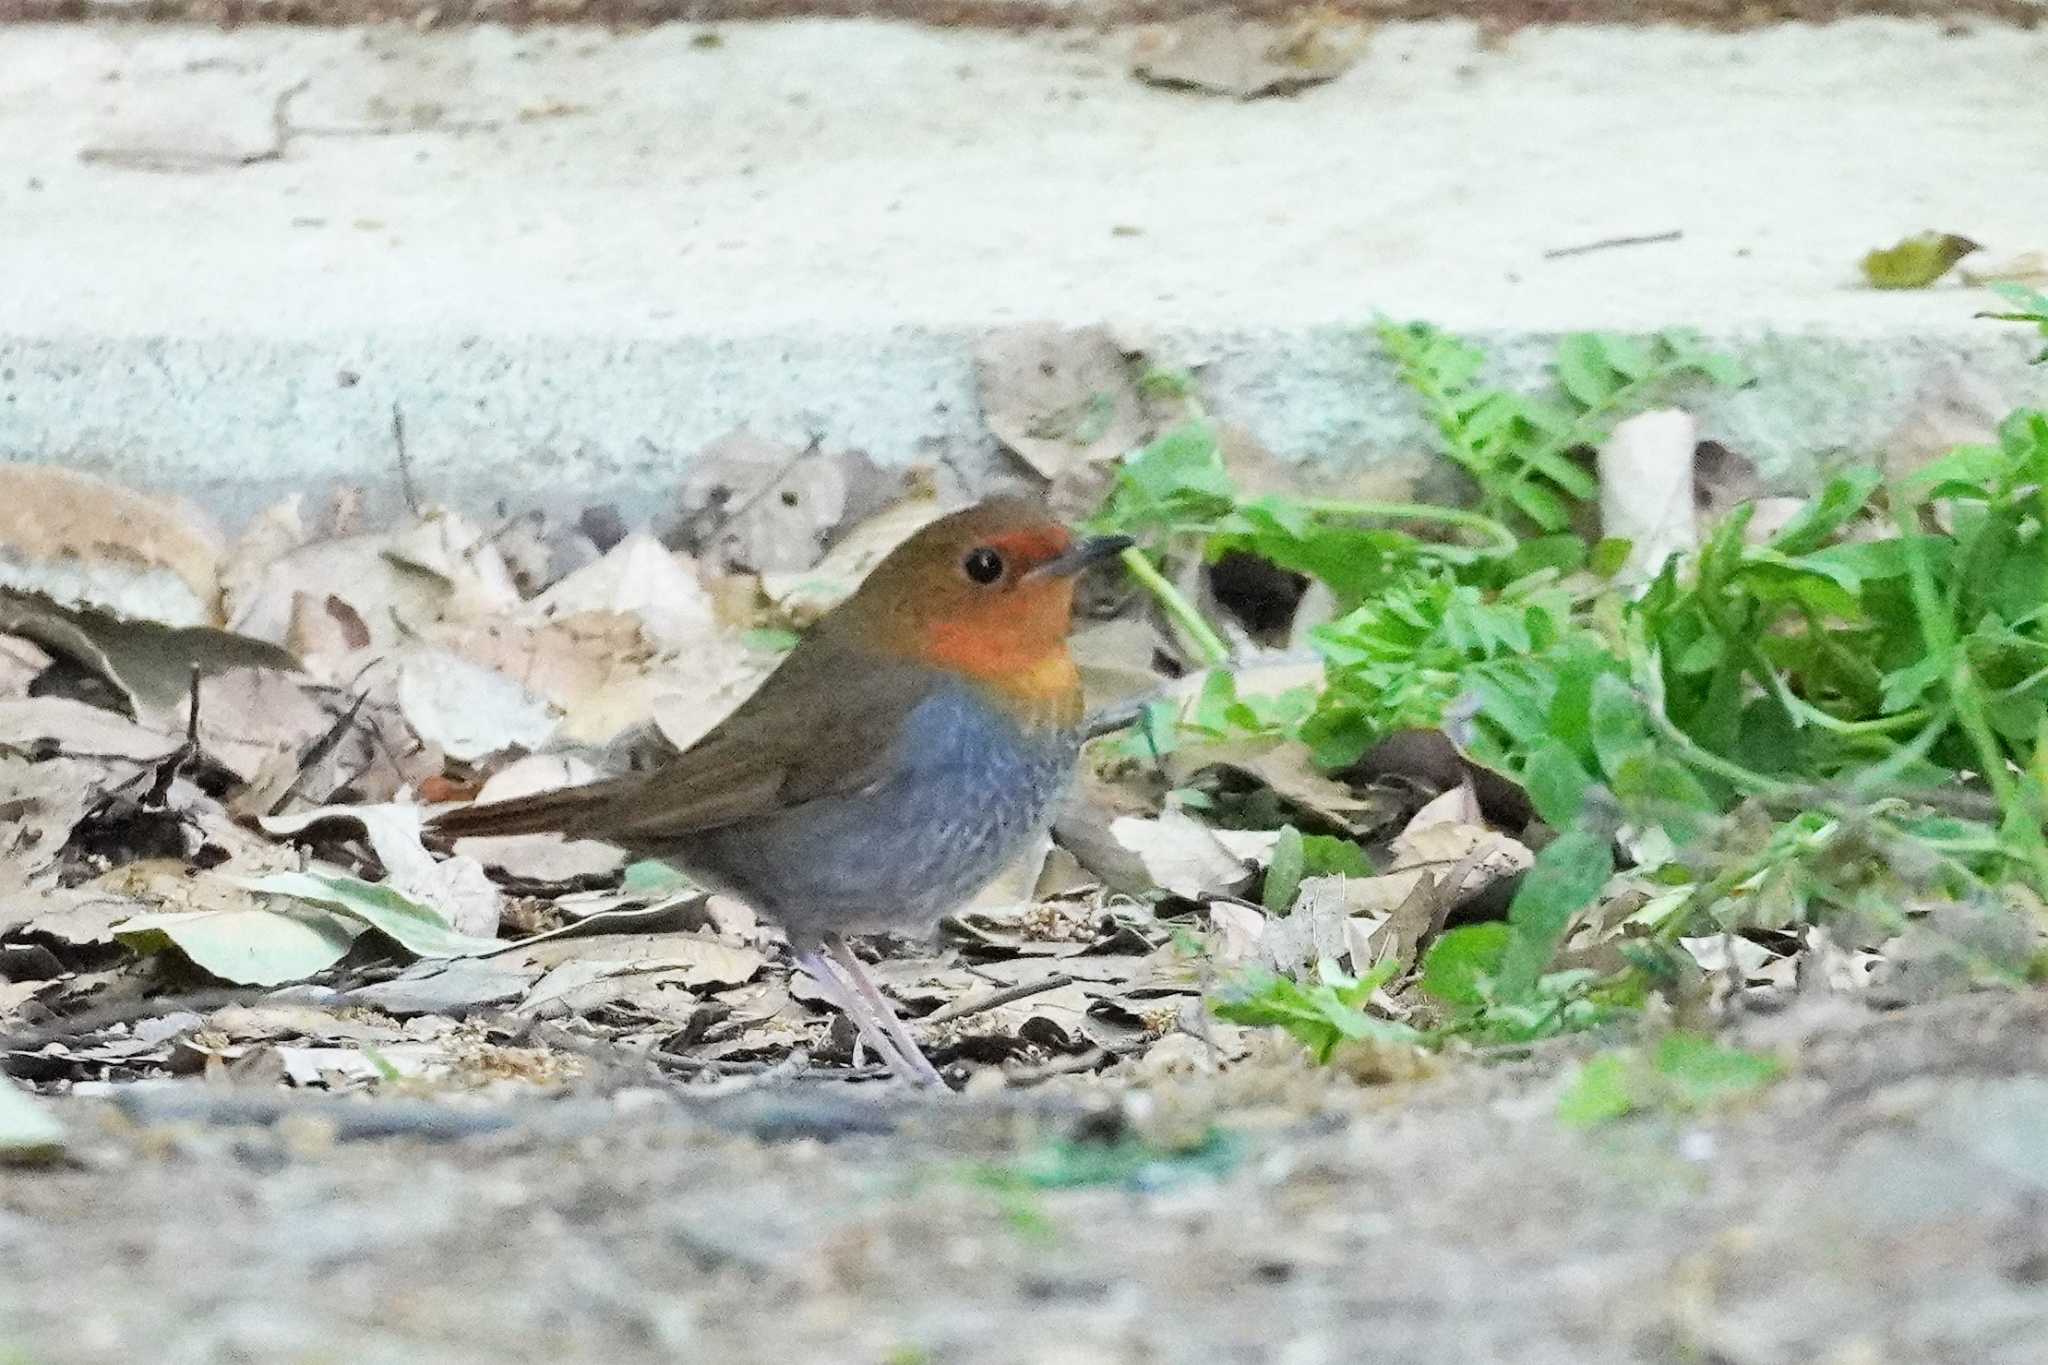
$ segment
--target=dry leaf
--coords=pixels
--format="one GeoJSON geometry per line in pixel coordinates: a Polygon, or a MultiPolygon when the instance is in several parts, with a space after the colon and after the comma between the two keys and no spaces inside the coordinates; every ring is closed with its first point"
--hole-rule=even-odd
{"type": "Polygon", "coordinates": [[[279,644],[290,635],[296,602],[301,595],[323,604],[330,595],[342,600],[368,633],[370,647],[381,650],[399,646],[437,621],[507,613],[520,604],[502,557],[475,526],[451,514],[437,514],[400,531],[339,537],[304,544],[225,584],[225,604],[230,626],[241,633],[279,644]]]}
{"type": "Polygon", "coordinates": [[[1165,766],[1171,786],[1187,786],[1198,773],[1217,766],[1232,769],[1266,786],[1289,803],[1320,818],[1321,824],[1352,834],[1364,827],[1355,819],[1360,813],[1375,809],[1376,803],[1358,796],[1346,785],[1321,774],[1315,768],[1312,751],[1303,742],[1278,735],[1182,745],[1166,757],[1165,766]]]}
{"type": "Polygon", "coordinates": [[[179,498],[136,492],[71,468],[17,463],[0,466],[0,583],[47,592],[60,600],[89,602],[126,614],[178,626],[215,623],[220,589],[218,574],[225,547],[219,532],[198,510],[179,498]]]}
{"type": "MultiPolygon", "coordinates": [[[[460,839],[454,845],[457,854],[534,882],[565,882],[614,872],[626,862],[626,855],[615,847],[593,840],[569,840],[558,834],[540,834],[460,839]]],[[[475,797],[480,804],[593,781],[599,774],[587,761],[571,757],[534,755],[514,762],[493,775],[475,797]]]]}
{"type": "Polygon", "coordinates": [[[1334,79],[1355,63],[1364,48],[1362,31],[1335,32],[1326,22],[1314,16],[1288,29],[1242,20],[1226,12],[1213,10],[1143,34],[1133,59],[1132,74],[1149,84],[1245,99],[1290,94],[1334,79]]]}
{"type": "Polygon", "coordinates": [[[303,835],[319,826],[336,824],[360,830],[384,869],[389,887],[436,910],[456,933],[481,939],[496,935],[502,912],[502,897],[476,858],[460,855],[437,861],[421,843],[422,813],[419,807],[392,803],[331,806],[297,814],[265,817],[257,822],[270,834],[303,835]]]}
{"type": "Polygon", "coordinates": [[[62,605],[40,594],[0,588],[0,630],[29,638],[52,652],[63,655],[109,681],[126,697],[136,717],[146,722],[182,721],[195,672],[203,678],[243,667],[296,672],[300,663],[290,654],[266,642],[209,626],[170,627],[154,621],[127,618],[92,607],[62,605]]]}
{"type": "Polygon", "coordinates": [[[950,508],[933,498],[914,498],[894,505],[863,521],[836,540],[828,553],[813,565],[801,570],[762,573],[760,580],[761,591],[797,626],[808,625],[850,595],[889,551],[950,508]]]}
{"type": "Polygon", "coordinates": [[[1065,329],[1044,323],[997,329],[984,335],[975,348],[975,372],[985,421],[993,435],[1048,483],[1047,499],[1056,514],[1074,519],[1093,512],[1106,492],[1116,461],[1147,438],[1152,426],[1123,355],[1106,328],[1065,329]]]}
{"type": "Polygon", "coordinates": [[[421,647],[405,651],[397,666],[397,703],[408,724],[419,737],[459,761],[476,762],[512,750],[538,751],[555,734],[557,721],[548,703],[505,675],[473,663],[450,651],[421,647]]]}
{"type": "Polygon", "coordinates": [[[1226,846],[1222,836],[1238,832],[1212,830],[1179,810],[1169,809],[1156,818],[1120,817],[1111,824],[1110,833],[1119,844],[1139,858],[1154,886],[1191,899],[1234,892],[1249,884],[1255,872],[1249,862],[1226,846]]]}
{"type": "Polygon", "coordinates": [[[638,620],[644,638],[661,649],[680,649],[694,646],[717,631],[711,599],[691,566],[646,534],[629,535],[599,560],[567,576],[529,604],[526,611],[551,619],[574,618],[580,613],[620,613],[638,620]]]}
{"type": "Polygon", "coordinates": [[[710,444],[691,461],[681,494],[682,519],[675,536],[695,547],[703,561],[762,572],[803,570],[816,563],[828,537],[847,515],[853,485],[867,476],[865,456],[799,449],[758,438],[742,428],[710,444]]]}

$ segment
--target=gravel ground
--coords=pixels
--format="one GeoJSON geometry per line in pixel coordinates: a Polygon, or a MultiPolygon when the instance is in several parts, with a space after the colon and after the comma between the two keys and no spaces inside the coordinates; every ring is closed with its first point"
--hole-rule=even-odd
{"type": "Polygon", "coordinates": [[[1129,1091],[1122,1110],[1159,1144],[1218,1125],[1226,1138],[1123,1179],[1043,1189],[1026,1178],[1077,1136],[1113,1129],[1110,1090],[1092,1087],[916,1105],[808,1087],[679,1106],[646,1090],[515,1106],[513,1126],[471,1138],[351,1140],[329,1120],[300,1116],[268,1129],[133,1121],[106,1105],[74,1100],[66,1111],[82,1139],[70,1166],[0,1173],[0,1360],[28,1362],[747,1360],[842,1362],[1338,1361],[1707,1362],[1735,1365],[2040,1361],[2048,1319],[2048,999],[1985,995],[1878,1018],[1838,1004],[1753,1023],[1746,1039],[1792,1058],[1790,1077],[1744,1110],[1703,1121],[1653,1115],[1586,1132],[1560,1126],[1553,1105],[1573,1063],[1563,1052],[1502,1064],[1448,1063],[1439,1076],[1398,1086],[1358,1087],[1281,1061],[1129,1091]]]}

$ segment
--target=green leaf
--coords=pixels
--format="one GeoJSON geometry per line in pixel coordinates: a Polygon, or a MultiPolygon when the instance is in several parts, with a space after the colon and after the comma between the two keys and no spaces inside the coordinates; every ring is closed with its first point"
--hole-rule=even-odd
{"type": "Polygon", "coordinates": [[[1488,984],[1499,973],[1512,931],[1505,922],[1491,921],[1449,929],[1432,943],[1424,959],[1420,985],[1424,993],[1445,1004],[1470,1008],[1485,1004],[1488,984]]]}
{"type": "Polygon", "coordinates": [[[1599,541],[1593,548],[1588,561],[1589,570],[1602,579],[1612,578],[1624,565],[1633,549],[1633,541],[1625,537],[1606,537],[1599,541]]]}
{"type": "Polygon", "coordinates": [[[1759,1089],[1780,1077],[1783,1064],[1769,1055],[1723,1046],[1706,1037],[1688,1033],[1673,1033],[1660,1040],[1652,1061],[1658,1075],[1667,1083],[1675,1100],[1683,1108],[1698,1110],[1759,1089]]]}
{"type": "Polygon", "coordinates": [[[1235,501],[1235,490],[1223,465],[1214,427],[1205,421],[1193,421],[1174,427],[1128,457],[1118,469],[1118,482],[1104,514],[1108,524],[1132,526],[1163,525],[1204,521],[1227,513],[1235,501]]]}
{"type": "Polygon", "coordinates": [[[1265,875],[1262,896],[1264,908],[1274,914],[1285,914],[1292,905],[1306,870],[1306,857],[1302,833],[1295,827],[1287,824],[1280,829],[1265,875]]]}
{"type": "Polygon", "coordinates": [[[344,875],[301,872],[281,872],[254,878],[236,879],[239,885],[256,892],[290,897],[329,909],[377,929],[417,956],[433,958],[461,957],[496,951],[504,946],[502,940],[457,934],[437,911],[387,886],[344,875]]]}
{"type": "Polygon", "coordinates": [[[1967,255],[1981,248],[1978,243],[1956,234],[1928,231],[1905,238],[1889,248],[1872,250],[1862,259],[1862,272],[1870,287],[1884,290],[1925,288],[1936,281],[1967,255]]]}
{"type": "Polygon", "coordinates": [[[1548,532],[1562,531],[1570,523],[1570,509],[1563,499],[1549,488],[1529,480],[1524,480],[1513,485],[1509,495],[1512,502],[1539,527],[1548,532]]]}
{"type": "Polygon", "coordinates": [[[628,865],[623,874],[621,890],[627,894],[654,896],[668,896],[692,890],[695,884],[681,872],[667,863],[656,859],[643,859],[628,865]]]}
{"type": "Polygon", "coordinates": [[[1572,1126],[1590,1127],[1625,1116],[1637,1108],[1638,1100],[1627,1060],[1612,1054],[1604,1054],[1589,1059],[1581,1068],[1576,1078],[1560,1097],[1556,1114],[1561,1121],[1572,1126]]]}
{"type": "Polygon", "coordinates": [[[1611,776],[1625,759],[1643,749],[1648,743],[1642,705],[1628,681],[1614,673],[1602,673],[1593,680],[1590,714],[1591,740],[1603,770],[1611,776]]]}
{"type": "Polygon", "coordinates": [[[1600,336],[1579,332],[1565,337],[1559,346],[1555,363],[1559,382],[1572,399],[1585,408],[1600,408],[1621,386],[1622,380],[1611,369],[1604,353],[1600,336]]]}
{"type": "Polygon", "coordinates": [[[1782,1074],[1781,1064],[1770,1056],[1724,1046],[1696,1034],[1672,1033],[1661,1039],[1647,1058],[1634,1051],[1604,1053],[1588,1060],[1560,1099],[1557,1113],[1560,1121],[1577,1126],[1594,1126],[1641,1111],[1663,1108],[1689,1114],[1709,1109],[1767,1086],[1782,1074]]]}
{"type": "Polygon", "coordinates": [[[1522,776],[1523,785],[1539,817],[1554,829],[1567,829],[1576,823],[1593,780],[1570,747],[1558,739],[1546,738],[1531,752],[1522,776]]]}
{"type": "Polygon", "coordinates": [[[1593,902],[1613,872],[1611,839],[1579,826],[1564,832],[1538,855],[1509,907],[1510,937],[1497,980],[1497,994],[1504,1000],[1522,1000],[1533,996],[1539,977],[1547,970],[1575,915],[1593,902]]]}
{"type": "Polygon", "coordinates": [[[1799,514],[1768,541],[1772,550],[1787,556],[1801,555],[1820,548],[1837,531],[1866,507],[1870,498],[1881,485],[1883,476],[1876,468],[1858,466],[1832,478],[1820,495],[1806,503],[1799,514]]]}
{"type": "Polygon", "coordinates": [[[196,966],[221,979],[239,984],[270,986],[303,980],[333,965],[347,953],[361,927],[309,906],[303,909],[262,909],[148,913],[131,917],[112,928],[118,940],[145,955],[174,947],[196,966]]]}
{"type": "Polygon", "coordinates": [[[44,1105],[9,1077],[0,1076],[0,1165],[51,1160],[61,1153],[65,1139],[63,1127],[44,1105]]]}
{"type": "Polygon", "coordinates": [[[1382,987],[1400,967],[1398,961],[1386,959],[1360,978],[1350,978],[1327,961],[1320,963],[1317,982],[1308,985],[1267,972],[1250,973],[1225,986],[1211,1006],[1218,1018],[1251,1026],[1281,1026],[1308,1047],[1318,1062],[1325,1062],[1342,1041],[1372,1038],[1389,1042],[1416,1043],[1422,1036],[1410,1026],[1365,1014],[1364,1007],[1373,992],[1382,987]]]}
{"type": "Polygon", "coordinates": [[[1355,877],[1373,876],[1373,870],[1363,849],[1349,839],[1326,835],[1303,835],[1302,840],[1305,863],[1304,876],[1324,876],[1339,875],[1355,877]]]}

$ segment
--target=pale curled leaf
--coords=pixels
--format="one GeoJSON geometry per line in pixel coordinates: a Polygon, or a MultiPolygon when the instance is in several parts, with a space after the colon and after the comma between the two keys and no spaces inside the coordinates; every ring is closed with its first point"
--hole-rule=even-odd
{"type": "Polygon", "coordinates": [[[504,946],[499,940],[459,933],[437,912],[390,887],[341,874],[282,872],[254,878],[235,879],[235,884],[259,894],[288,897],[313,904],[376,928],[416,955],[424,957],[455,958],[493,952],[504,946]]]}
{"type": "Polygon", "coordinates": [[[116,938],[138,952],[151,953],[174,947],[196,966],[219,978],[240,984],[275,985],[301,980],[334,965],[347,951],[361,927],[309,907],[182,912],[172,911],[136,915],[113,927],[116,938]]]}
{"type": "Polygon", "coordinates": [[[451,858],[436,860],[421,843],[422,813],[418,807],[397,802],[325,807],[297,814],[261,818],[258,823],[267,832],[280,835],[299,835],[322,825],[337,824],[361,829],[387,876],[387,887],[429,906],[458,933],[486,939],[496,932],[501,915],[503,899],[477,859],[459,852],[451,858]]]}
{"type": "Polygon", "coordinates": [[[1188,898],[1235,891],[1250,883],[1254,870],[1222,841],[1221,834],[1177,810],[1169,810],[1153,820],[1129,815],[1115,820],[1109,829],[1114,840],[1139,858],[1155,886],[1188,898]]]}

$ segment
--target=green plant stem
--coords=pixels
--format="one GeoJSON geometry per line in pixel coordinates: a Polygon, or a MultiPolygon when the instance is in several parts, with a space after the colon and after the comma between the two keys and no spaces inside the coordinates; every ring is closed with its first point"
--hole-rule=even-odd
{"type": "Polygon", "coordinates": [[[1472,529],[1488,537],[1494,543],[1485,550],[1504,556],[1515,553],[1521,542],[1503,523],[1480,512],[1421,503],[1360,501],[1326,498],[1306,498],[1297,504],[1316,516],[1370,518],[1430,521],[1472,529]]]}
{"type": "Polygon", "coordinates": [[[1227,664],[1231,655],[1228,646],[1193,605],[1153,564],[1143,550],[1134,547],[1123,550],[1120,557],[1127,571],[1156,598],[1170,617],[1186,631],[1211,666],[1227,664]]]}
{"type": "Polygon", "coordinates": [[[2032,890],[2048,896],[2048,842],[2043,839],[2039,811],[2013,778],[2005,753],[1989,722],[1987,700],[1966,653],[1958,645],[1953,618],[1945,611],[1916,532],[1913,512],[1902,497],[1891,497],[1894,518],[1905,541],[1909,587],[1920,625],[1924,647],[1933,655],[1950,659],[1947,684],[1959,724],[1976,749],[1984,779],[2001,809],[2004,829],[2019,841],[2032,874],[2032,890]]]}

